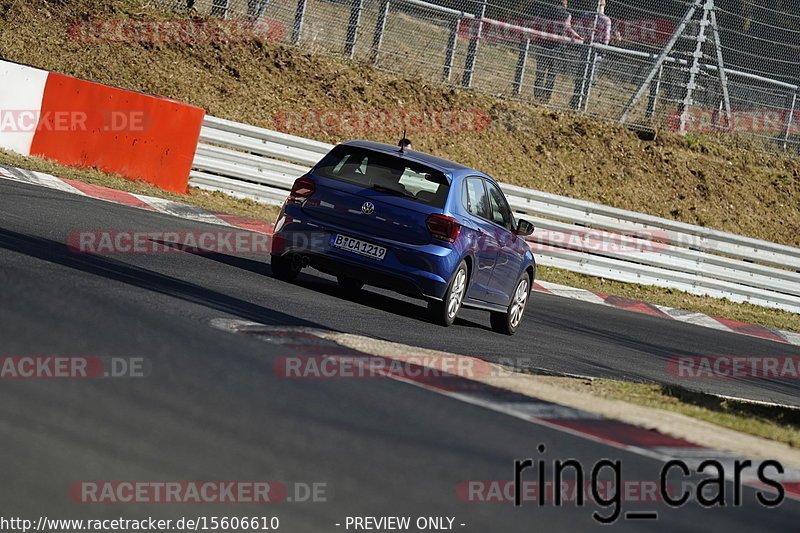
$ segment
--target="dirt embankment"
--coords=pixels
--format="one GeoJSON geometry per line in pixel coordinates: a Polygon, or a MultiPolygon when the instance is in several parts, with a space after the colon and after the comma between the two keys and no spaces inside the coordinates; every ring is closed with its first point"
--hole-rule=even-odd
{"type": "MultiPolygon", "coordinates": [[[[485,170],[502,181],[800,247],[800,160],[702,137],[684,137],[661,132],[655,141],[644,141],[618,125],[553,112],[515,101],[500,100],[472,92],[396,77],[374,69],[273,44],[257,43],[217,44],[91,44],[76,42],[67,31],[76,20],[134,18],[150,20],[164,16],[143,0],[99,2],[89,0],[0,0],[0,57],[67,74],[186,101],[207,109],[209,114],[272,128],[283,111],[300,109],[367,110],[480,110],[492,117],[488,127],[482,131],[413,133],[414,147],[485,170]]],[[[353,133],[307,131],[302,135],[334,143],[353,136],[395,143],[399,134],[368,131],[353,133]]]]}

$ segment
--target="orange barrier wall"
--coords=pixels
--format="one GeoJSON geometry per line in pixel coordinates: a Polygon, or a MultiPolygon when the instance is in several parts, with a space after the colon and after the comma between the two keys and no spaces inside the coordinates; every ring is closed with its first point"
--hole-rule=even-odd
{"type": "Polygon", "coordinates": [[[129,178],[145,180],[169,191],[185,193],[205,113],[203,109],[167,99],[111,87],[50,72],[45,87],[39,124],[31,146],[31,154],[53,159],[63,164],[93,167],[129,178]]]}

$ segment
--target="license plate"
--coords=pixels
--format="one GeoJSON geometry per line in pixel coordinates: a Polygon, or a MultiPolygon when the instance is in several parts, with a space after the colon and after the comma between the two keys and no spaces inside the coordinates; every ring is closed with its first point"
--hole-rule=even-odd
{"type": "Polygon", "coordinates": [[[380,261],[385,259],[387,248],[380,246],[357,239],[337,234],[333,238],[331,245],[336,248],[342,249],[380,261]]]}

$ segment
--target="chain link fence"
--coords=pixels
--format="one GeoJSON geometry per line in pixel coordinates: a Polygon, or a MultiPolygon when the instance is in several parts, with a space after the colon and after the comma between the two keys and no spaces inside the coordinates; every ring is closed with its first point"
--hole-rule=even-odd
{"type": "Polygon", "coordinates": [[[683,132],[748,134],[797,149],[800,142],[800,113],[797,95],[800,82],[800,3],[787,0],[522,0],[156,0],[161,6],[179,12],[231,19],[248,19],[283,28],[279,40],[318,53],[340,55],[406,76],[468,87],[494,95],[536,101],[540,104],[645,128],[663,128],[683,132]]]}

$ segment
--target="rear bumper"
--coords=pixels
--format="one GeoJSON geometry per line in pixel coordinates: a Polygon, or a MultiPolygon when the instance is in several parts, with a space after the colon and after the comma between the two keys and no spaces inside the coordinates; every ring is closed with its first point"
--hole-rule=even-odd
{"type": "Polygon", "coordinates": [[[412,245],[364,234],[348,229],[343,229],[327,224],[323,225],[286,217],[278,225],[274,236],[272,253],[276,255],[297,254],[308,258],[310,266],[331,275],[344,275],[360,279],[368,284],[386,288],[415,297],[441,300],[445,294],[451,273],[455,269],[461,258],[455,249],[434,244],[412,245]],[[335,234],[340,234],[359,239],[387,248],[386,257],[380,261],[330,246],[335,234]]]}

